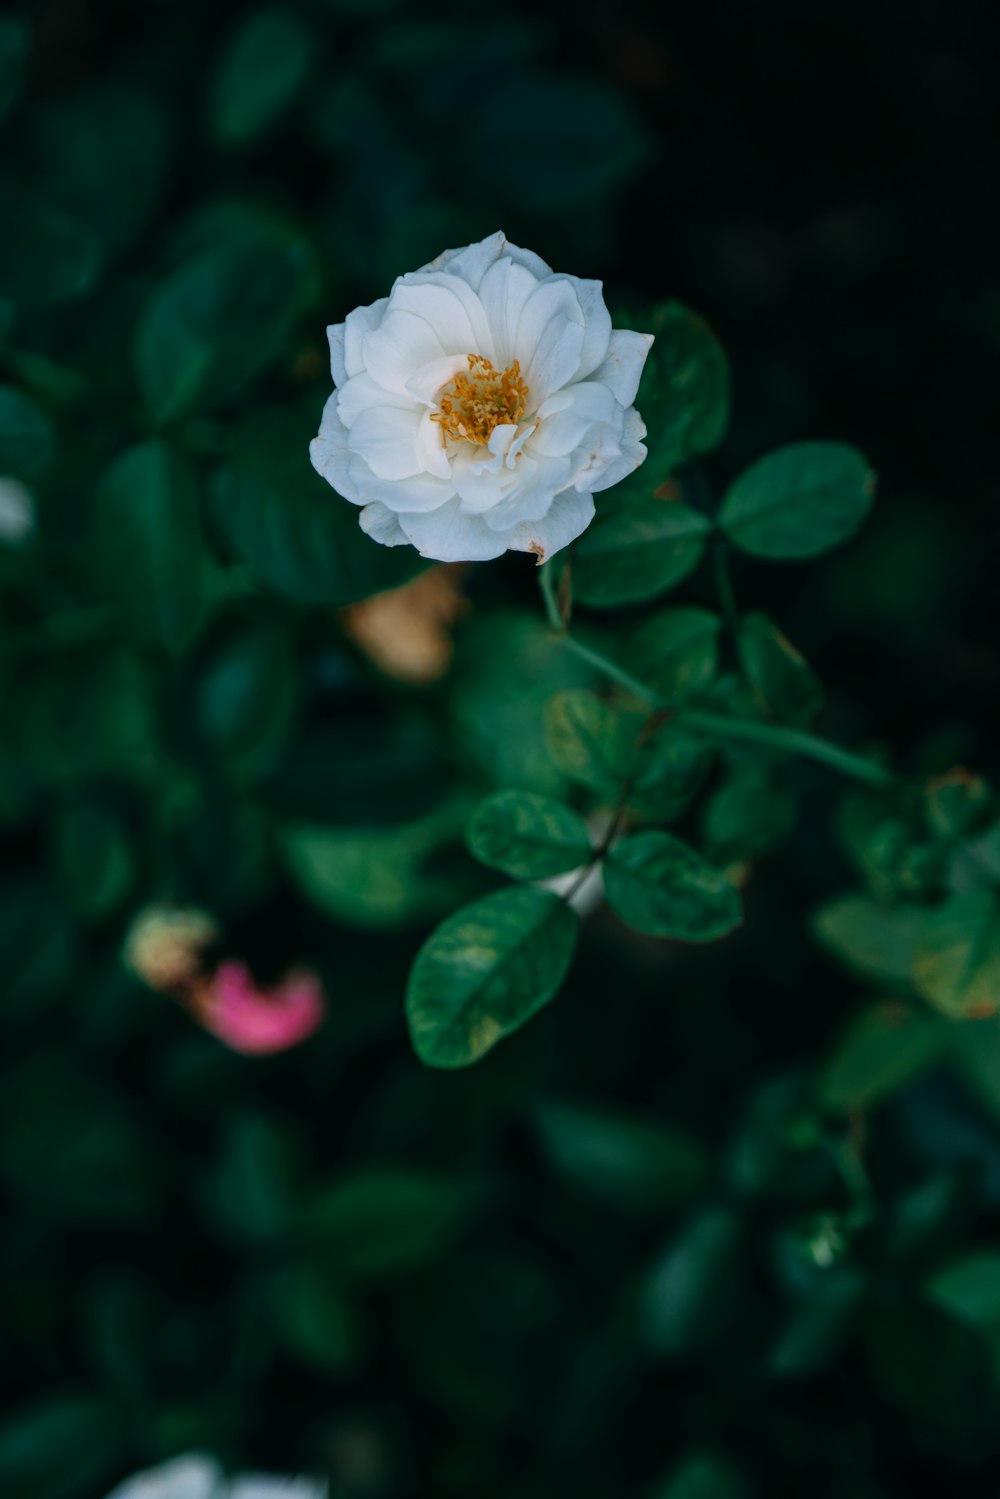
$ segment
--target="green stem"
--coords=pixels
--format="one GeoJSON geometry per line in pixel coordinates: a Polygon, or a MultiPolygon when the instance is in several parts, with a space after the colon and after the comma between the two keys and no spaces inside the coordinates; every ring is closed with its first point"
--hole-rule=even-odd
{"type": "Polygon", "coordinates": [[[647,703],[654,709],[664,708],[655,691],[612,661],[586,646],[568,634],[562,632],[559,637],[561,643],[579,658],[638,698],[647,703]]]}
{"type": "MultiPolygon", "coordinates": [[[[875,787],[888,788],[896,778],[888,769],[809,732],[776,724],[734,718],[697,709],[680,709],[675,712],[674,719],[678,726],[715,739],[757,744],[781,753],[798,755],[826,765],[842,774],[875,787]]],[[[613,661],[580,642],[567,632],[558,608],[554,580],[547,563],[538,572],[549,621],[560,643],[588,665],[654,709],[670,711],[670,706],[662,701],[654,690],[613,661]]]]}
{"type": "Polygon", "coordinates": [[[537,574],[548,621],[552,629],[562,634],[566,627],[564,618],[560,609],[557,594],[557,582],[552,561],[548,561],[539,567],[537,574]]]}
{"type": "Polygon", "coordinates": [[[823,763],[847,776],[881,788],[890,787],[895,779],[891,771],[862,756],[850,752],[831,742],[805,731],[779,725],[739,719],[694,709],[680,709],[674,719],[677,724],[694,732],[738,742],[755,743],[779,751],[798,755],[823,763]]]}

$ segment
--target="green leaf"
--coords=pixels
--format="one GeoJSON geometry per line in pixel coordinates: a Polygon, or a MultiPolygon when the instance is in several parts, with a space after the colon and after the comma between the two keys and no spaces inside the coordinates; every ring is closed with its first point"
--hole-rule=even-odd
{"type": "Polygon", "coordinates": [[[738,547],[756,556],[778,560],[813,558],[848,540],[860,527],[872,505],[875,485],[874,475],[863,456],[846,444],[830,442],[806,442],[787,446],[758,460],[740,475],[725,493],[719,517],[723,531],[738,547]]]}
{"type": "MultiPolygon", "coordinates": [[[[518,211],[551,219],[572,211],[593,212],[595,203],[638,167],[645,153],[645,135],[624,94],[597,78],[563,73],[534,73],[518,67],[499,71],[491,86],[482,90],[476,103],[484,120],[503,120],[504,148],[491,157],[491,194],[497,201],[514,204],[518,211]],[[521,165],[530,159],[533,170],[525,173],[521,165]]],[[[473,180],[482,166],[480,132],[473,131],[452,144],[455,170],[473,180]]]]}
{"type": "Polygon", "coordinates": [[[589,689],[577,688],[556,694],[548,703],[545,713],[546,742],[553,762],[567,777],[598,790],[616,786],[627,776],[634,760],[642,719],[617,709],[605,702],[589,689]]]}
{"type": "Polygon", "coordinates": [[[646,831],[628,837],[609,853],[604,862],[604,880],[607,899],[623,920],[635,930],[655,936],[695,942],[708,942],[726,935],[742,923],[740,895],[726,875],[682,841],[662,831],[646,831]]]}
{"type": "Polygon", "coordinates": [[[685,1458],[668,1478],[653,1490],[651,1499],[749,1499],[750,1490],[742,1477],[724,1455],[711,1452],[699,1452],[685,1458]]]}
{"type": "Polygon", "coordinates": [[[0,474],[14,475],[43,465],[50,455],[54,438],[52,425],[47,416],[21,391],[12,386],[0,385],[0,474]]]}
{"type": "Polygon", "coordinates": [[[461,896],[461,889],[430,866],[436,853],[460,834],[463,816],[456,803],[448,803],[418,821],[389,828],[377,827],[344,828],[297,824],[284,829],[280,842],[291,873],[308,900],[328,914],[361,929],[377,931],[409,928],[437,917],[461,896]]]}
{"type": "Polygon", "coordinates": [[[321,1255],[322,1270],[336,1282],[352,1284],[403,1274],[441,1257],[455,1241],[464,1213],[464,1193],[461,1183],[449,1177],[404,1167],[385,1166],[360,1169],[318,1194],[307,1211],[306,1232],[312,1250],[321,1255]]]}
{"type": "Polygon", "coordinates": [[[764,614],[754,613],[742,617],[739,626],[739,646],[740,658],[758,707],[769,717],[794,726],[808,726],[822,706],[824,696],[822,684],[804,659],[771,621],[764,614]]]}
{"type": "Polygon", "coordinates": [[[670,719],[665,719],[640,738],[631,775],[628,804],[641,815],[659,822],[673,821],[684,812],[703,785],[709,770],[714,752],[704,739],[686,732],[670,719]]]}
{"type": "Polygon", "coordinates": [[[641,1331],[644,1342],[655,1352],[670,1357],[682,1356],[709,1344],[719,1335],[731,1309],[742,1248],[742,1226],[736,1214],[726,1206],[710,1206],[688,1223],[648,1274],[640,1294],[641,1331]]]}
{"type": "Polygon", "coordinates": [[[926,916],[917,941],[912,975],[922,994],[947,1016],[956,1019],[993,1015],[1000,1004],[1000,905],[992,891],[973,891],[952,897],[926,916]]]}
{"type": "Polygon", "coordinates": [[[139,322],[135,350],[138,378],[149,411],[157,424],[167,424],[194,411],[208,411],[230,399],[284,351],[312,289],[312,252],[302,237],[276,226],[270,231],[247,232],[210,245],[167,277],[149,298],[139,322]]]}
{"type": "Polygon", "coordinates": [[[768,1352],[767,1367],[770,1373],[785,1377],[802,1377],[829,1366],[853,1330],[867,1290],[867,1279],[862,1273],[849,1266],[840,1266],[826,1272],[795,1308],[790,1319],[768,1352]]]}
{"type": "Polygon", "coordinates": [[[795,825],[796,801],[784,769],[768,758],[751,754],[744,754],[733,759],[726,768],[725,778],[712,791],[701,810],[701,828],[704,850],[712,861],[724,866],[756,860],[772,852],[786,841],[795,825]]]}
{"type": "Polygon", "coordinates": [[[576,600],[597,607],[609,607],[647,601],[678,585],[693,572],[702,559],[711,525],[705,516],[676,501],[648,497],[626,503],[604,502],[595,520],[578,544],[573,566],[573,589],[576,600]]]}
{"type": "Polygon", "coordinates": [[[289,1350],[308,1365],[340,1374],[354,1365],[358,1349],[359,1332],[352,1304],[341,1289],[330,1283],[329,1277],[310,1265],[292,1265],[280,1274],[275,1289],[275,1312],[279,1333],[289,1350]]]}
{"type": "Polygon", "coordinates": [[[118,908],[130,890],[135,874],[135,864],[127,832],[120,819],[107,807],[96,801],[74,802],[61,810],[56,819],[52,839],[52,854],[55,873],[76,909],[88,920],[99,920],[118,908]]]}
{"type": "Polygon", "coordinates": [[[616,492],[622,499],[647,498],[679,467],[717,448],[725,436],[730,414],[730,373],[725,353],[706,321],[679,302],[671,301],[655,307],[649,317],[637,321],[655,337],[646,362],[635,403],[646,424],[648,456],[639,470],[625,480],[616,492]]]}
{"type": "Polygon", "coordinates": [[[820,942],[851,970],[862,977],[909,987],[911,983],[916,942],[926,915],[920,907],[902,904],[887,906],[860,895],[846,894],[829,901],[813,917],[813,931],[820,942]]]}
{"type": "Polygon", "coordinates": [[[0,1490],[6,1499],[86,1499],[104,1489],[121,1457],[122,1430],[113,1404],[91,1394],[68,1394],[53,1397],[10,1413],[0,1428],[0,1490]]]}
{"type": "Polygon", "coordinates": [[[213,85],[209,108],[210,134],[223,145],[245,145],[261,135],[291,103],[307,75],[315,48],[315,38],[299,16],[291,9],[268,6],[243,17],[224,50],[213,85]]]}
{"type": "Polygon", "coordinates": [[[966,1255],[930,1279],[925,1288],[930,1301],[961,1321],[994,1334],[1000,1334],[1000,1253],[984,1250],[966,1255]]]}
{"type": "Polygon", "coordinates": [[[872,1004],[854,1019],[824,1068],[819,1085],[820,1099],[827,1107],[847,1111],[866,1108],[908,1085],[934,1061],[943,1055],[949,1043],[949,1029],[937,1018],[892,1000],[872,1004]]]}
{"type": "Polygon", "coordinates": [[[0,21],[0,123],[4,119],[14,105],[20,90],[26,63],[30,50],[30,38],[28,30],[20,20],[10,16],[1,16],[0,21]]]}
{"type": "Polygon", "coordinates": [[[45,101],[31,116],[30,146],[35,169],[52,201],[98,234],[109,245],[120,248],[130,246],[148,222],[163,186],[168,148],[167,124],[160,104],[151,93],[127,84],[112,84],[45,101]]]}
{"type": "Polygon", "coordinates": [[[318,419],[308,409],[277,409],[254,412],[235,429],[232,464],[219,470],[211,492],[212,511],[239,557],[250,563],[270,588],[302,605],[343,605],[406,582],[427,565],[411,547],[386,548],[375,544],[359,529],[357,509],[336,495],[308,463],[308,442],[315,433],[318,419]]]}
{"type": "Polygon", "coordinates": [[[427,1065],[452,1068],[474,1063],[503,1038],[519,1028],[555,995],[567,973],[576,944],[578,919],[569,906],[552,893],[525,887],[500,891],[467,905],[446,919],[422,947],[411,971],[406,1000],[407,1021],[416,1053],[427,1065]]]}
{"type": "Polygon", "coordinates": [[[704,1149],[692,1137],[658,1121],[625,1117],[586,1107],[564,1104],[544,1104],[537,1113],[537,1126],[551,1166],[583,1196],[601,1205],[627,1212],[660,1212],[685,1201],[704,1187],[709,1173],[704,1149]]]}
{"type": "Polygon", "coordinates": [[[180,652],[196,633],[205,607],[205,568],[195,475],[184,455],[163,441],[151,440],[127,451],[114,464],[99,484],[95,517],[98,546],[106,587],[140,638],[161,644],[174,653],[180,652]]]}
{"type": "Polygon", "coordinates": [[[591,859],[591,846],[587,826],[577,813],[555,801],[530,792],[507,790],[491,794],[474,811],[467,828],[467,844],[473,856],[488,867],[500,870],[516,879],[535,880],[576,869],[591,859]]]}
{"type": "Polygon", "coordinates": [[[81,295],[91,287],[99,273],[102,257],[101,245],[92,230],[59,210],[35,199],[5,196],[0,199],[0,299],[27,305],[66,301],[81,295]]]}
{"type": "Polygon", "coordinates": [[[627,656],[629,668],[637,677],[655,690],[665,706],[674,707],[709,690],[718,671],[718,640],[722,621],[716,613],[698,607],[679,607],[664,611],[645,621],[632,635],[627,656]]]}
{"type": "Polygon", "coordinates": [[[202,735],[222,755],[251,768],[265,768],[283,749],[294,719],[300,693],[298,665],[290,635],[273,624],[262,621],[229,633],[213,650],[198,681],[195,709],[197,722],[202,735]]]}

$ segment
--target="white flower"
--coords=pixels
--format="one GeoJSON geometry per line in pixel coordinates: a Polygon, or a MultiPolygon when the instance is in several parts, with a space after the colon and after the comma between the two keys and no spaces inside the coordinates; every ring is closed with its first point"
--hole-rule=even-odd
{"type": "Polygon", "coordinates": [[[596,512],[592,495],[624,478],[643,461],[645,426],[632,404],[652,337],[632,331],[613,331],[600,283],[553,272],[538,256],[513,245],[499,232],[479,243],[446,252],[421,270],[398,277],[390,294],[328,329],[334,388],[310,451],[315,469],[346,499],[362,507],[360,526],[386,546],[412,543],[425,556],[444,561],[486,561],[510,549],[535,553],[541,562],[582,534],[596,512]]]}
{"type": "Polygon", "coordinates": [[[327,1499],[327,1484],[304,1478],[291,1478],[251,1474],[226,1480],[215,1461],[201,1454],[189,1454],[175,1459],[158,1468],[135,1475],[116,1488],[107,1499],[327,1499]]]}

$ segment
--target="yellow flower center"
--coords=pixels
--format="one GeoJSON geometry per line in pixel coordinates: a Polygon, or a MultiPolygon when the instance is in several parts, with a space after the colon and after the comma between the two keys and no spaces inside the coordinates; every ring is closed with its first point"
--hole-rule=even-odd
{"type": "Polygon", "coordinates": [[[525,412],[529,391],[521,375],[519,361],[515,360],[507,369],[500,373],[486,356],[469,353],[469,373],[459,372],[438,391],[438,409],[430,418],[441,425],[443,438],[486,446],[497,425],[517,423],[525,412]]]}

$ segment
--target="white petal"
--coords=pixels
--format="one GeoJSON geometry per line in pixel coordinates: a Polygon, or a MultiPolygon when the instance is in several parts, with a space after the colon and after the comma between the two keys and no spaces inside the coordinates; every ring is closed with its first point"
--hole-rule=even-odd
{"type": "Polygon", "coordinates": [[[607,387],[596,382],[580,382],[565,389],[543,404],[538,413],[538,427],[529,444],[529,451],[534,455],[561,456],[571,453],[584,442],[595,424],[620,424],[620,407],[607,387]]]}
{"type": "MultiPolygon", "coordinates": [[[[515,337],[515,352],[520,359],[522,370],[531,385],[531,378],[528,372],[532,367],[536,351],[553,322],[563,327],[567,321],[581,326],[580,346],[577,353],[577,365],[582,347],[583,314],[572,282],[566,277],[551,277],[539,284],[525,301],[518,318],[515,337]]],[[[532,388],[532,394],[537,400],[541,393],[532,388]]],[[[553,386],[543,393],[549,394],[553,386]]]]}
{"type": "Polygon", "coordinates": [[[409,396],[387,391],[367,374],[363,373],[350,378],[339,390],[338,414],[344,426],[350,429],[363,411],[373,408],[392,407],[409,410],[415,413],[420,409],[415,399],[409,396]]]}
{"type": "Polygon", "coordinates": [[[437,393],[460,372],[468,374],[470,367],[467,353],[447,355],[434,360],[418,369],[406,382],[407,393],[426,405],[436,404],[437,393]]]}
{"type": "Polygon", "coordinates": [[[440,479],[448,480],[451,476],[451,467],[440,423],[432,420],[432,413],[428,410],[423,410],[417,432],[417,449],[423,468],[429,473],[440,479]]]}
{"type": "Polygon", "coordinates": [[[584,337],[584,328],[578,321],[556,317],[547,324],[539,341],[527,359],[522,361],[522,371],[529,390],[529,410],[572,381],[578,372],[584,337]]]}
{"type": "Polygon", "coordinates": [[[335,386],[341,386],[347,381],[347,376],[344,351],[346,323],[332,325],[327,328],[327,332],[330,351],[330,360],[331,372],[335,386]]]}
{"type": "Polygon", "coordinates": [[[614,330],[611,335],[607,356],[593,373],[591,379],[605,383],[623,406],[630,406],[635,399],[644,365],[654,339],[652,335],[626,330],[614,330]]]}
{"type": "Polygon", "coordinates": [[[511,244],[502,232],[498,231],[479,242],[465,247],[445,251],[422,269],[435,271],[445,270],[464,279],[474,290],[478,290],[484,275],[492,264],[503,255],[528,268],[539,279],[551,273],[551,268],[536,254],[511,244]]]}
{"type": "Polygon", "coordinates": [[[576,539],[589,525],[596,511],[592,496],[570,489],[556,496],[547,514],[541,519],[516,525],[508,536],[507,542],[509,549],[534,552],[541,563],[576,539]]]}
{"type": "Polygon", "coordinates": [[[486,512],[484,518],[492,530],[503,531],[520,523],[537,521],[546,515],[559,492],[572,483],[571,464],[569,458],[535,459],[526,454],[517,464],[519,483],[517,489],[501,504],[486,512]]]}
{"type": "Polygon", "coordinates": [[[507,538],[490,530],[481,516],[464,513],[458,497],[430,514],[405,514],[400,516],[401,525],[412,542],[423,556],[442,561],[485,561],[500,556],[507,548],[507,538]]]}
{"type": "Polygon", "coordinates": [[[425,471],[418,449],[417,440],[422,413],[416,405],[406,409],[396,406],[368,406],[357,414],[349,431],[348,442],[351,452],[363,458],[377,477],[389,480],[405,480],[425,471]]]}
{"type": "Polygon", "coordinates": [[[483,448],[463,443],[457,450],[452,461],[452,479],[454,489],[462,502],[463,513],[480,514],[500,504],[518,485],[517,473],[491,461],[483,448]]]}
{"type": "Polygon", "coordinates": [[[267,1475],[249,1474],[233,1478],[227,1499],[327,1499],[328,1489],[326,1483],[303,1477],[292,1478],[267,1475]]]}
{"type": "Polygon", "coordinates": [[[517,355],[517,333],[519,321],[528,299],[539,285],[538,279],[529,269],[507,255],[493,264],[486,273],[479,288],[479,296],[492,331],[498,366],[507,369],[517,355]]]}
{"type": "Polygon", "coordinates": [[[397,515],[380,502],[370,502],[360,511],[359,522],[361,529],[374,540],[386,546],[409,545],[409,539],[400,526],[397,515]]]}
{"type": "Polygon", "coordinates": [[[425,319],[408,311],[398,310],[387,312],[378,328],[365,334],[362,345],[364,368],[383,388],[403,395],[407,394],[407,381],[422,367],[445,356],[445,351],[435,331],[425,319]]]}
{"type": "Polygon", "coordinates": [[[338,413],[339,392],[335,390],[325,404],[318,435],[310,443],[310,458],[314,468],[342,497],[354,503],[363,503],[351,478],[351,456],[348,446],[348,433],[338,413]]]}
{"type": "Polygon", "coordinates": [[[459,277],[442,273],[421,273],[417,272],[399,278],[390,297],[389,316],[398,311],[407,311],[425,319],[433,329],[445,354],[480,353],[492,359],[495,353],[489,323],[477,294],[459,277]]]}
{"type": "MultiPolygon", "coordinates": [[[[647,450],[642,441],[646,433],[646,426],[635,407],[630,407],[624,416],[624,428],[620,443],[620,455],[598,471],[594,472],[592,481],[582,485],[592,492],[600,492],[614,485],[638,468],[645,461],[647,450]]],[[[581,488],[581,480],[590,477],[584,475],[575,480],[577,487],[581,488]]]]}
{"type": "Polygon", "coordinates": [[[107,1499],[215,1499],[220,1492],[219,1487],[221,1475],[218,1465],[211,1459],[201,1454],[191,1454],[176,1458],[160,1467],[137,1474],[117,1487],[107,1499]]]}
{"type": "Polygon", "coordinates": [[[584,320],[585,334],[578,373],[578,378],[588,377],[604,360],[608,352],[612,330],[611,317],[604,299],[602,282],[593,280],[576,280],[574,284],[584,320]]]}
{"type": "Polygon", "coordinates": [[[365,367],[363,356],[363,343],[365,335],[379,326],[389,301],[388,297],[384,297],[367,306],[355,309],[349,314],[344,325],[343,353],[345,374],[348,378],[361,372],[365,367]]]}
{"type": "Polygon", "coordinates": [[[424,472],[400,480],[383,478],[375,474],[361,456],[352,453],[350,467],[350,482],[357,497],[355,502],[363,505],[377,500],[396,512],[414,512],[429,511],[439,507],[455,495],[455,484],[424,472]]]}

